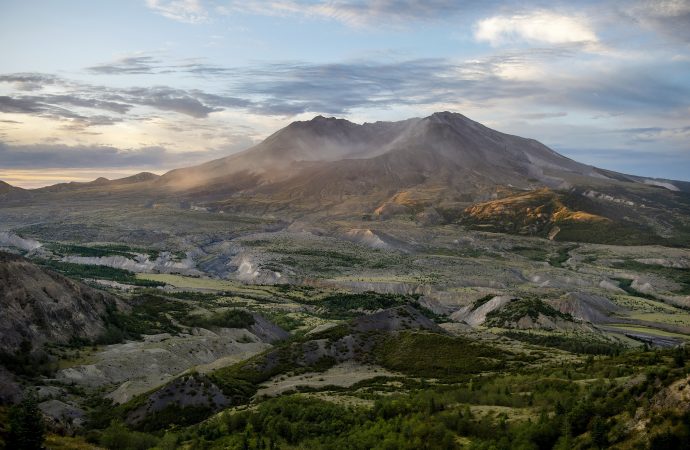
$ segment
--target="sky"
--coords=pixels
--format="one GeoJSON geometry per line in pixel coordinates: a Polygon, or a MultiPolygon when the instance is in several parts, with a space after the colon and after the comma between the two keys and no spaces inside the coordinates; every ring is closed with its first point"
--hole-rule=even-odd
{"type": "Polygon", "coordinates": [[[250,147],[291,122],[320,115],[341,117],[359,123],[427,116],[436,111],[456,111],[497,130],[539,140],[564,155],[602,168],[651,177],[690,180],[690,0],[573,1],[429,0],[60,0],[0,0],[0,180],[22,187],[36,187],[65,181],[123,177],[143,170],[159,173],[227,155],[250,147]]]}

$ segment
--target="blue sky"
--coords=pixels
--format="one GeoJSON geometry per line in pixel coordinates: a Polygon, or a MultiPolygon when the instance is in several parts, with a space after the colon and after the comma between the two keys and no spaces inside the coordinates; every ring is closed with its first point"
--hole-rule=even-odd
{"type": "Polygon", "coordinates": [[[242,0],[162,0],[74,1],[0,0],[0,179],[28,188],[66,180],[87,180],[99,176],[116,177],[143,170],[158,172],[207,160],[247,148],[288,123],[324,113],[357,121],[398,120],[444,110],[457,111],[498,130],[536,139],[577,160],[610,169],[647,176],[690,180],[690,0],[566,2],[551,1],[347,0],[242,0]]]}

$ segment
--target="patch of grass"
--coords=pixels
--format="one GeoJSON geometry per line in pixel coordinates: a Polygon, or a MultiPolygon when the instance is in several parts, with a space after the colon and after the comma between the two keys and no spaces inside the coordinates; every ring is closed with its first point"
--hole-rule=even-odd
{"type": "Polygon", "coordinates": [[[312,339],[327,339],[332,342],[337,341],[352,333],[352,330],[349,324],[340,324],[314,334],[310,335],[312,339]]]}
{"type": "Polygon", "coordinates": [[[156,295],[148,294],[136,295],[131,301],[132,309],[130,313],[124,313],[110,309],[104,319],[107,331],[96,342],[100,344],[112,344],[121,342],[126,339],[140,339],[142,334],[170,333],[175,334],[181,331],[180,327],[172,320],[182,321],[186,318],[190,307],[182,302],[172,301],[156,295]]]}
{"type": "Polygon", "coordinates": [[[690,336],[671,332],[639,325],[619,324],[609,324],[606,326],[626,331],[637,332],[651,335],[655,336],[677,338],[685,340],[690,340],[690,336]]]}
{"type": "Polygon", "coordinates": [[[84,246],[71,244],[57,243],[46,243],[45,247],[52,252],[60,256],[73,255],[88,257],[123,256],[127,258],[133,258],[137,256],[132,253],[119,249],[97,246],[84,246]]]}
{"type": "Polygon", "coordinates": [[[255,239],[257,240],[253,240],[241,241],[241,245],[243,245],[249,247],[263,247],[267,246],[271,244],[271,241],[264,239],[255,239]]]}
{"type": "Polygon", "coordinates": [[[383,367],[415,376],[420,376],[434,378],[453,378],[464,375],[499,369],[504,367],[505,352],[491,346],[460,337],[453,337],[435,333],[415,332],[402,332],[383,337],[374,350],[376,361],[383,367]]]}
{"type": "MultiPolygon", "coordinates": [[[[648,264],[641,263],[633,260],[627,260],[622,262],[618,262],[613,265],[616,268],[657,275],[679,284],[680,289],[674,292],[681,295],[690,295],[690,270],[683,268],[675,268],[658,265],[648,264]]],[[[632,289],[628,283],[628,288],[621,286],[624,290],[632,289]]]]}
{"type": "Polygon", "coordinates": [[[88,442],[87,442],[85,438],[80,436],[76,436],[72,437],[68,436],[52,435],[53,434],[47,436],[44,444],[47,449],[52,450],[98,450],[99,448],[88,442]]]}
{"type": "Polygon", "coordinates": [[[232,309],[221,312],[216,312],[209,316],[194,315],[190,315],[183,319],[184,323],[189,326],[204,328],[247,328],[254,324],[255,322],[254,316],[250,313],[243,310],[235,309],[232,309]]]}
{"type": "Polygon", "coordinates": [[[482,306],[495,297],[496,296],[492,294],[488,294],[474,301],[473,304],[472,309],[474,310],[482,306]]]}
{"type": "Polygon", "coordinates": [[[155,282],[161,285],[168,284],[181,289],[203,289],[219,291],[225,291],[242,290],[242,287],[237,283],[231,281],[187,276],[171,274],[160,274],[138,273],[136,276],[138,280],[155,282]]]}
{"type": "Polygon", "coordinates": [[[88,257],[122,256],[131,259],[136,257],[136,253],[143,254],[148,254],[151,259],[156,260],[160,254],[160,251],[148,249],[139,248],[121,244],[111,244],[81,245],[57,242],[50,242],[45,244],[45,247],[52,252],[60,256],[73,255],[88,257]]]}
{"type": "Polygon", "coordinates": [[[298,318],[293,317],[286,313],[274,312],[262,312],[262,315],[276,325],[287,331],[291,331],[296,329],[304,325],[304,321],[298,318]]]}
{"type": "Polygon", "coordinates": [[[98,265],[79,264],[50,260],[37,260],[33,261],[42,266],[50,269],[69,277],[80,280],[89,279],[99,279],[113,281],[125,284],[147,287],[154,287],[166,285],[165,283],[158,281],[142,279],[138,277],[135,273],[127,270],[98,265]]]}
{"type": "Polygon", "coordinates": [[[289,372],[295,374],[310,372],[322,372],[334,366],[337,362],[332,358],[325,356],[311,363],[307,363],[303,361],[305,342],[286,342],[277,347],[235,365],[216,370],[208,374],[209,379],[222,390],[225,396],[232,399],[234,404],[247,403],[256,392],[260,384],[280,374],[289,372]]]}
{"type": "Polygon", "coordinates": [[[541,334],[518,331],[506,331],[501,333],[502,335],[519,341],[541,346],[561,349],[572,353],[594,355],[618,355],[626,349],[623,345],[599,340],[587,339],[581,336],[575,337],[571,337],[553,334],[541,334]]]}
{"type": "Polygon", "coordinates": [[[519,246],[511,248],[510,252],[514,253],[534,261],[546,261],[548,254],[548,250],[545,248],[531,247],[519,246]]]}
{"type": "Polygon", "coordinates": [[[533,320],[537,320],[540,314],[547,317],[569,321],[573,321],[572,315],[560,312],[538,298],[529,298],[513,299],[502,308],[489,312],[486,317],[485,325],[491,327],[502,327],[518,321],[522,318],[527,316],[533,320]]]}
{"type": "Polygon", "coordinates": [[[303,256],[307,256],[325,259],[338,265],[347,266],[354,266],[363,264],[365,260],[357,256],[340,252],[330,250],[310,249],[283,249],[279,253],[303,256]]]}
{"type": "Polygon", "coordinates": [[[549,264],[554,267],[563,267],[563,263],[564,263],[569,259],[571,251],[577,248],[575,245],[571,246],[566,245],[566,246],[559,247],[556,254],[551,256],[548,260],[549,264]]]}
{"type": "Polygon", "coordinates": [[[340,319],[349,318],[355,315],[353,311],[365,311],[369,312],[399,306],[410,302],[410,297],[398,294],[384,294],[371,291],[363,293],[340,293],[332,294],[322,299],[318,304],[326,309],[328,318],[340,319]]]}
{"type": "Polygon", "coordinates": [[[473,258],[486,257],[487,255],[491,255],[495,252],[491,251],[482,249],[478,249],[466,246],[453,248],[441,247],[434,247],[427,250],[428,255],[438,256],[459,257],[468,257],[473,258]]]}
{"type": "Polygon", "coordinates": [[[568,241],[620,245],[643,245],[666,244],[665,240],[657,235],[652,229],[635,224],[626,224],[614,222],[585,222],[581,223],[572,221],[565,223],[559,223],[560,232],[555,237],[555,241],[568,241]]]}
{"type": "Polygon", "coordinates": [[[168,297],[199,302],[211,302],[218,299],[219,295],[215,293],[211,293],[190,291],[182,291],[180,292],[167,292],[164,294],[168,297]]]}
{"type": "Polygon", "coordinates": [[[634,296],[648,299],[653,300],[657,300],[654,296],[644,293],[633,288],[632,285],[633,280],[624,278],[611,278],[618,282],[620,288],[630,295],[634,296]]]}

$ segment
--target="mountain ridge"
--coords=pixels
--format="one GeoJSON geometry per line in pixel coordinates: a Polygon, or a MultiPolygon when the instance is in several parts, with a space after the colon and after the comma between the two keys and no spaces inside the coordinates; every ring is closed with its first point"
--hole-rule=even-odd
{"type": "MultiPolygon", "coordinates": [[[[629,175],[580,163],[556,152],[535,139],[525,138],[496,131],[459,113],[444,111],[422,118],[417,117],[398,121],[366,122],[359,124],[340,118],[319,115],[309,120],[293,122],[272,134],[260,143],[240,152],[193,166],[173,169],[159,176],[148,172],[141,172],[131,176],[110,180],[102,177],[89,182],[77,182],[63,183],[32,189],[19,188],[0,181],[0,194],[10,188],[32,191],[52,190],[59,186],[76,188],[96,185],[144,183],[154,181],[162,185],[169,185],[171,180],[182,175],[188,176],[194,171],[205,171],[207,180],[214,178],[215,172],[207,169],[217,166],[224,170],[222,176],[251,169],[260,172],[266,169],[262,163],[271,167],[276,164],[330,162],[354,159],[371,159],[393,151],[397,151],[411,144],[397,142],[402,138],[414,139],[410,135],[410,128],[422,124],[433,124],[437,126],[451,128],[459,135],[467,135],[468,131],[488,135],[492,141],[513,138],[535,152],[539,152],[548,159],[541,162],[530,152],[514,155],[524,163],[531,162],[552,170],[583,171],[586,176],[638,182],[642,180],[688,184],[682,181],[629,175]],[[364,138],[371,139],[366,145],[377,147],[376,150],[362,148],[364,138]],[[254,157],[257,161],[247,162],[248,156],[254,157]],[[289,138],[298,141],[285,143],[289,138]],[[278,144],[278,148],[270,146],[278,144]],[[326,140],[331,142],[318,142],[326,140]]],[[[422,147],[423,142],[416,142],[422,147]]],[[[484,151],[483,156],[489,156],[484,151]]]]}
{"type": "MultiPolygon", "coordinates": [[[[244,151],[194,166],[172,170],[160,176],[144,173],[117,180],[100,179],[86,183],[65,183],[34,190],[12,190],[6,187],[0,197],[15,205],[30,202],[120,204],[161,205],[211,212],[239,213],[260,216],[278,214],[289,221],[300,217],[308,220],[367,218],[385,220],[394,217],[407,217],[427,223],[469,223],[474,227],[499,232],[557,235],[555,221],[534,222],[533,210],[550,211],[555,204],[570,212],[568,218],[593,218],[591,224],[586,220],[568,221],[571,230],[561,236],[586,238],[586,226],[595,225],[602,231],[602,217],[626,230],[621,236],[659,236],[660,240],[682,235],[682,243],[690,239],[690,183],[628,175],[580,163],[564,156],[535,140],[493,130],[461,114],[444,111],[425,117],[393,122],[356,123],[333,117],[318,116],[308,121],[297,121],[277,131],[258,144],[244,151]],[[507,215],[490,205],[472,206],[541,189],[549,189],[553,194],[535,196],[528,201],[507,202],[500,206],[515,205],[516,210],[507,215]],[[534,204],[535,199],[544,199],[545,204],[534,204]]],[[[615,236],[603,232],[603,242],[615,236]]]]}

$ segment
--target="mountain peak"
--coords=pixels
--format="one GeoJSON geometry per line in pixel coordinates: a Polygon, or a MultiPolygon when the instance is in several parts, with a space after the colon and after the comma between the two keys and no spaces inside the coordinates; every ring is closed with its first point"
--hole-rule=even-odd
{"type": "Polygon", "coordinates": [[[0,194],[10,192],[16,191],[20,191],[23,189],[14,186],[1,180],[0,181],[0,194]]]}
{"type": "MultiPolygon", "coordinates": [[[[329,117],[326,117],[322,115],[318,115],[311,119],[312,122],[327,121],[335,121],[340,119],[333,116],[329,117]]],[[[341,119],[339,120],[344,120],[345,119],[341,119]]]]}
{"type": "Polygon", "coordinates": [[[159,175],[149,172],[141,172],[134,175],[116,180],[122,182],[137,182],[153,180],[159,178],[159,175]]]}
{"type": "Polygon", "coordinates": [[[466,118],[462,114],[445,110],[446,111],[441,111],[435,112],[430,116],[428,117],[433,118],[454,118],[459,117],[466,118]]]}
{"type": "Polygon", "coordinates": [[[433,122],[448,123],[455,123],[460,122],[468,124],[478,123],[461,114],[448,111],[443,111],[441,112],[436,112],[426,118],[428,120],[433,122]]]}

